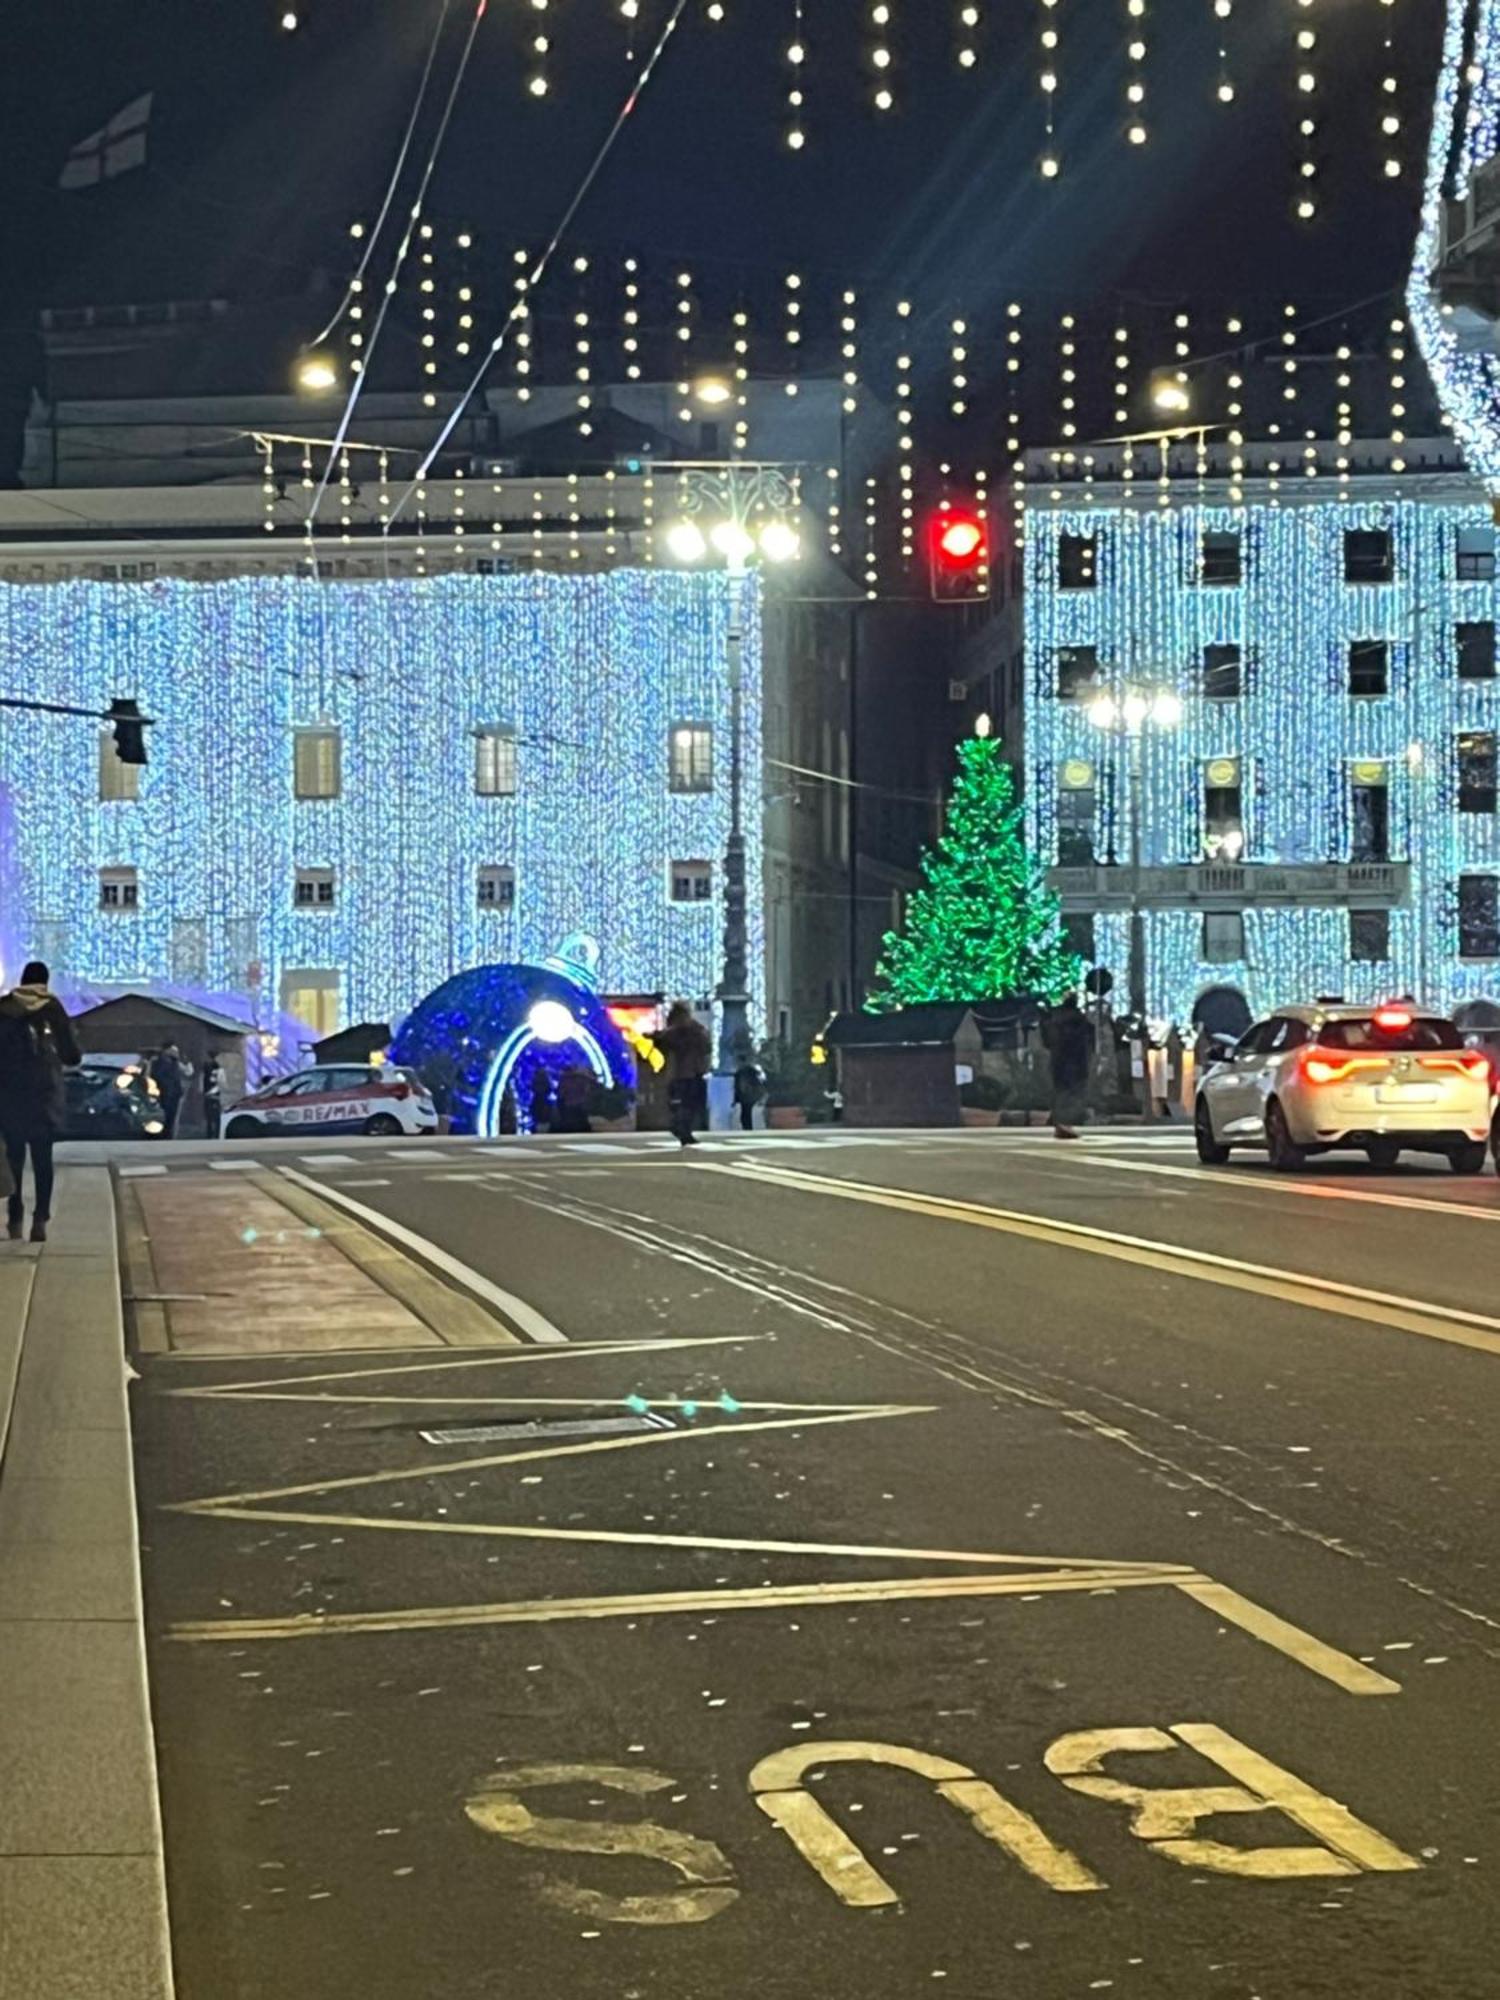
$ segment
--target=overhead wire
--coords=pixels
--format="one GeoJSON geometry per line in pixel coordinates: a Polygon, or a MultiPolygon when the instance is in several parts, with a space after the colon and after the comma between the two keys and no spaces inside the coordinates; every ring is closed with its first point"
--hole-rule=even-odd
{"type": "Polygon", "coordinates": [[[383,532],[388,535],[418,487],[426,481],[434,462],[478,392],[494,359],[504,350],[511,327],[527,314],[529,298],[543,279],[561,243],[635,109],[686,10],[689,0],[676,0],[671,13],[602,144],[576,190],[546,246],[530,270],[523,293],[507,314],[506,318],[414,475],[393,506],[383,532]]]}

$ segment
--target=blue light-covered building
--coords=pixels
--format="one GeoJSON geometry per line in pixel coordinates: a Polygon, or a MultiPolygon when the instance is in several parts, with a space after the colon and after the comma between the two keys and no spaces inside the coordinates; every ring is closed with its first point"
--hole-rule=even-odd
{"type": "MultiPolygon", "coordinates": [[[[65,717],[0,711],[0,954],[42,953],[75,980],[104,983],[169,978],[224,990],[254,989],[322,1034],[351,1021],[395,1019],[457,970],[498,961],[539,961],[573,930],[599,938],[605,991],[712,995],[722,960],[721,872],[729,818],[729,713],[724,661],[729,584],[724,574],[629,568],[320,582],[281,574],[121,583],[68,581],[0,586],[0,692],[98,710],[128,694],[155,720],[144,772],[119,765],[106,731],[65,717]]],[[[746,590],[745,796],[762,797],[760,622],[755,583],[746,590]]],[[[763,964],[760,820],[753,810],[747,826],[752,965],[763,964]]]]}
{"type": "Polygon", "coordinates": [[[1025,762],[1031,834],[1048,861],[1077,947],[1127,991],[1130,890],[1130,746],[1125,733],[1098,728],[1088,712],[1099,694],[1168,688],[1181,700],[1181,721],[1142,729],[1140,791],[1148,1014],[1182,1023],[1334,992],[1357,1001],[1406,992],[1448,1009],[1500,998],[1500,838],[1494,525],[1487,500],[1453,465],[1452,444],[1405,446],[1407,467],[1371,476],[1267,479],[1263,467],[1240,468],[1233,505],[1226,480],[1174,481],[1166,496],[1109,484],[1100,464],[1086,494],[1075,484],[1031,485],[1025,557],[1025,762]]]}

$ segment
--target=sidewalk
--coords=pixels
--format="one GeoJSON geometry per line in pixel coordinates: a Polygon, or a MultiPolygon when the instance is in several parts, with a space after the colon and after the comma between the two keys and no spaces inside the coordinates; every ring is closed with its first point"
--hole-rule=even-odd
{"type": "Polygon", "coordinates": [[[135,1511],[112,1191],[106,1168],[63,1167],[51,1240],[44,1249],[0,1243],[0,1995],[23,2000],[169,2000],[172,1991],[153,1739],[147,1698],[135,1511]]]}

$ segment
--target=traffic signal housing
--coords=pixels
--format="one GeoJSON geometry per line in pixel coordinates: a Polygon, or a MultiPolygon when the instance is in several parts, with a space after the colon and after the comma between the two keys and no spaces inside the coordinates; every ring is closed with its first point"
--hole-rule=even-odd
{"type": "Polygon", "coordinates": [[[116,698],[111,701],[108,714],[113,723],[113,739],[118,760],[124,765],[145,766],[148,762],[144,731],[147,724],[136,701],[128,698],[116,698]]]}
{"type": "Polygon", "coordinates": [[[974,602],[990,597],[990,534],[986,515],[978,509],[944,504],[933,516],[928,527],[929,572],[931,596],[935,602],[974,602]]]}

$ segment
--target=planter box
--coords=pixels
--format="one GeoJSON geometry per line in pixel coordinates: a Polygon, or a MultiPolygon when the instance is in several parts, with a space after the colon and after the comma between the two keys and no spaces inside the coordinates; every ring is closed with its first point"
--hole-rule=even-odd
{"type": "Polygon", "coordinates": [[[999,1109],[973,1106],[960,1106],[960,1118],[962,1126],[968,1128],[992,1128],[999,1125],[1001,1114],[999,1109]]]}
{"type": "Polygon", "coordinates": [[[766,1121],[768,1129],[799,1129],[805,1127],[808,1121],[805,1107],[798,1105],[768,1105],[766,1115],[766,1121]]]}
{"type": "Polygon", "coordinates": [[[634,1131],[636,1127],[634,1115],[629,1114],[617,1119],[607,1119],[591,1115],[589,1122],[591,1133],[625,1133],[634,1131]]]}

